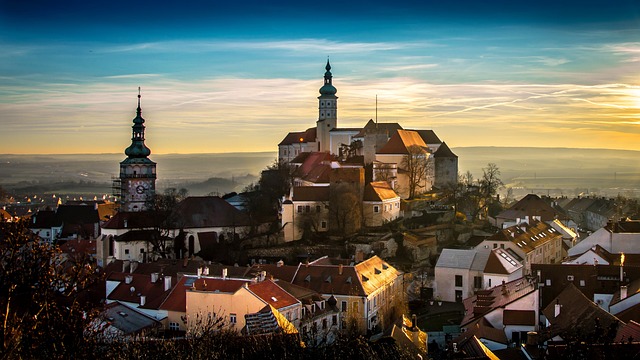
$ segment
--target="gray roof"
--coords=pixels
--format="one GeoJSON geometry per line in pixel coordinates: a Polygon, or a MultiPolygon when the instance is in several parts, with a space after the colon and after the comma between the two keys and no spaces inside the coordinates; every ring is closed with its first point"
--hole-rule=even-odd
{"type": "Polygon", "coordinates": [[[108,321],[110,325],[122,331],[125,335],[137,333],[145,329],[160,326],[159,322],[152,318],[134,310],[126,306],[116,302],[107,306],[104,312],[103,318],[108,321]]]}
{"type": "Polygon", "coordinates": [[[479,252],[475,250],[449,249],[443,249],[437,261],[436,267],[455,268],[475,270],[482,271],[486,264],[489,256],[489,252],[479,252]]]}

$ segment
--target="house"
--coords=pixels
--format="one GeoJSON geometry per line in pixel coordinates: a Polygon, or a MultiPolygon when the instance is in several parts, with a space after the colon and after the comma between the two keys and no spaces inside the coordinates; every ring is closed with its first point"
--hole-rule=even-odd
{"type": "Polygon", "coordinates": [[[453,302],[461,302],[465,299],[473,295],[475,291],[483,288],[483,271],[489,257],[489,252],[485,252],[473,250],[453,249],[443,249],[438,259],[435,269],[435,290],[436,298],[444,301],[453,302]]]}
{"type": "Polygon", "coordinates": [[[591,338],[594,336],[603,337],[603,339],[594,339],[596,343],[605,342],[604,338],[607,337],[611,341],[615,339],[618,330],[624,326],[624,323],[608,312],[604,310],[588,298],[573,284],[569,284],[555,299],[542,310],[545,317],[547,326],[540,335],[543,339],[564,340],[577,337],[586,338],[591,338]]]}
{"type": "Polygon", "coordinates": [[[305,187],[295,187],[292,189],[293,195],[291,199],[283,201],[281,218],[285,241],[289,241],[296,240],[301,238],[305,228],[312,228],[319,232],[325,232],[329,230],[329,209],[330,191],[329,187],[320,187],[309,186],[305,187]]]}
{"type": "Polygon", "coordinates": [[[555,220],[560,216],[560,212],[558,210],[551,206],[549,200],[540,198],[537,194],[529,194],[496,216],[496,227],[503,229],[503,228],[516,225],[523,219],[528,218],[546,222],[555,220]]]}
{"type": "Polygon", "coordinates": [[[154,273],[149,275],[130,273],[112,273],[107,276],[106,297],[106,304],[118,302],[155,319],[162,322],[167,318],[167,312],[160,308],[161,305],[170,293],[176,281],[176,277],[154,273]]]}
{"type": "Polygon", "coordinates": [[[161,327],[161,323],[157,320],[143,313],[117,302],[107,304],[99,316],[94,319],[89,328],[93,330],[98,334],[100,340],[105,341],[110,341],[128,339],[132,340],[137,337],[146,336],[157,332],[161,327]]]}
{"type": "Polygon", "coordinates": [[[542,221],[525,219],[527,221],[501,230],[486,239],[476,246],[475,250],[488,252],[492,249],[499,248],[512,251],[523,259],[524,275],[530,274],[531,264],[544,264],[560,262],[564,256],[563,249],[562,235],[551,226],[542,221]]]}
{"type": "Polygon", "coordinates": [[[524,276],[523,269],[524,271],[523,260],[515,251],[508,249],[497,248],[490,251],[483,273],[483,288],[490,288],[504,282],[510,282],[518,279],[524,276]]]}
{"type": "Polygon", "coordinates": [[[58,240],[81,239],[96,239],[100,234],[100,222],[97,204],[91,205],[68,205],[60,205],[54,210],[41,210],[32,216],[32,221],[28,224],[31,231],[37,234],[44,240],[50,242],[54,242],[58,240]]]}
{"type": "Polygon", "coordinates": [[[251,336],[260,335],[285,334],[298,334],[298,329],[271,305],[267,305],[259,311],[255,313],[245,315],[245,326],[242,330],[243,334],[251,336]]]}
{"type": "Polygon", "coordinates": [[[204,276],[193,280],[190,288],[186,290],[186,303],[187,333],[198,333],[218,318],[222,318],[224,327],[240,332],[246,327],[247,316],[261,311],[266,305],[270,305],[286,318],[292,321],[299,321],[302,311],[300,301],[285,291],[270,279],[265,279],[264,274],[256,281],[249,279],[239,279],[223,277],[208,277],[204,276]]]}
{"type": "Polygon", "coordinates": [[[622,220],[615,222],[610,222],[604,227],[600,228],[568,250],[568,256],[574,256],[583,253],[594,246],[599,245],[610,253],[615,253],[636,254],[640,253],[640,221],[634,220],[622,220]]]}
{"type": "Polygon", "coordinates": [[[386,181],[370,182],[364,189],[363,204],[363,210],[364,226],[369,227],[373,227],[380,226],[388,222],[398,219],[401,213],[400,208],[400,198],[386,181]]]}
{"type": "Polygon", "coordinates": [[[465,314],[460,327],[468,332],[481,321],[486,320],[494,328],[504,332],[508,341],[516,341],[526,338],[527,331],[536,331],[539,312],[539,295],[535,282],[530,279],[523,278],[510,282],[501,284],[490,289],[477,291],[475,295],[463,300],[465,314]]]}
{"type": "Polygon", "coordinates": [[[374,256],[355,265],[349,265],[337,264],[327,257],[321,258],[307,264],[299,264],[295,274],[291,282],[295,285],[312,290],[322,295],[323,298],[334,298],[340,313],[341,324],[339,329],[344,329],[348,326],[353,326],[363,332],[367,330],[380,330],[391,326],[396,309],[396,305],[403,301],[402,273],[377,256],[374,256]]]}
{"type": "Polygon", "coordinates": [[[595,303],[603,309],[608,311],[616,293],[620,291],[622,286],[626,286],[640,278],[640,267],[634,266],[622,266],[618,263],[609,265],[603,264],[532,264],[532,274],[536,277],[539,284],[541,307],[547,307],[568,285],[573,285],[591,301],[595,303]]]}

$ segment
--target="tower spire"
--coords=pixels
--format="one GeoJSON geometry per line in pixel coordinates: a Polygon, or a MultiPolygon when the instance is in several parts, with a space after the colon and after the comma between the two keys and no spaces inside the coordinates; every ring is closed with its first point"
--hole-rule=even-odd
{"type": "Polygon", "coordinates": [[[138,87],[138,99],[137,114],[140,115],[141,115],[141,89],[142,88],[138,87]]]}

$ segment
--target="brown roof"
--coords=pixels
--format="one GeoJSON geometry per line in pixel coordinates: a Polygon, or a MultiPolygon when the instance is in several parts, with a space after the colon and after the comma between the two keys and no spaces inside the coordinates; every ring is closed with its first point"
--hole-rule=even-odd
{"type": "Polygon", "coordinates": [[[101,227],[108,229],[119,229],[130,228],[135,229],[148,228],[152,228],[154,225],[153,218],[150,212],[118,212],[101,227]]]}
{"type": "Polygon", "coordinates": [[[400,198],[397,194],[386,181],[379,181],[375,182],[372,182],[366,185],[364,192],[363,201],[372,201],[377,202],[396,198],[400,198]]]}
{"type": "Polygon", "coordinates": [[[439,158],[437,157],[457,158],[458,158],[458,156],[454,154],[450,148],[449,148],[445,142],[442,142],[442,143],[434,153],[434,157],[439,158]]]}
{"type": "Polygon", "coordinates": [[[601,308],[588,298],[577,288],[573,284],[569,284],[548,306],[544,308],[543,313],[551,324],[542,338],[551,338],[555,336],[568,333],[579,334],[587,334],[592,332],[597,320],[600,324],[604,329],[608,328],[611,323],[617,322],[620,326],[625,325],[620,320],[601,308]],[[555,309],[556,305],[560,305],[560,311],[557,317],[555,315],[555,309]]]}
{"type": "Polygon", "coordinates": [[[315,265],[306,265],[300,264],[292,283],[301,287],[309,289],[321,294],[329,294],[359,296],[367,296],[361,283],[358,275],[353,266],[342,266],[342,270],[339,266],[315,265]]]}
{"type": "Polygon", "coordinates": [[[381,154],[408,154],[408,148],[415,145],[426,150],[427,146],[423,140],[420,136],[418,132],[405,130],[397,130],[391,137],[387,143],[376,153],[381,154]]]}
{"type": "Polygon", "coordinates": [[[549,225],[542,221],[530,220],[529,224],[525,223],[519,225],[515,225],[502,230],[488,238],[490,240],[503,241],[505,240],[510,241],[519,247],[526,253],[528,253],[545,244],[559,237],[561,238],[561,234],[549,225]]]}
{"type": "Polygon", "coordinates": [[[186,312],[186,291],[191,288],[191,285],[195,278],[193,277],[183,276],[173,289],[171,291],[159,308],[163,310],[179,312],[186,312]]]}
{"type": "Polygon", "coordinates": [[[507,344],[508,340],[504,331],[500,329],[495,328],[489,323],[490,322],[483,317],[479,319],[473,324],[471,324],[466,328],[468,329],[453,341],[456,342],[460,342],[474,336],[479,339],[485,339],[493,341],[498,343],[507,344]]]}
{"type": "Polygon", "coordinates": [[[288,133],[282,141],[277,145],[290,145],[300,143],[316,142],[316,127],[312,127],[304,131],[298,132],[292,132],[288,133]]]}
{"type": "Polygon", "coordinates": [[[535,283],[522,278],[504,284],[496,286],[490,289],[477,291],[475,296],[464,299],[463,302],[465,309],[465,315],[461,323],[461,327],[470,323],[487,313],[496,309],[501,308],[535,291],[535,283]]]}
{"type": "Polygon", "coordinates": [[[253,276],[257,275],[261,271],[265,271],[275,279],[279,279],[288,282],[292,281],[296,271],[299,268],[296,266],[287,265],[267,264],[256,264],[247,269],[247,276],[253,276]]]}
{"type": "Polygon", "coordinates": [[[274,281],[268,279],[263,281],[249,285],[249,290],[264,301],[276,309],[282,309],[300,302],[297,299],[275,283],[274,281]]]}
{"type": "MultiPolygon", "coordinates": [[[[132,276],[132,281],[128,284],[124,280],[109,294],[108,299],[124,302],[135,303],[140,303],[140,296],[143,295],[146,297],[145,305],[138,307],[148,309],[158,309],[165,299],[170,294],[171,289],[165,291],[163,278],[159,278],[155,283],[151,283],[151,275],[135,274],[127,274],[124,276],[132,276]]],[[[172,284],[176,283],[176,277],[172,277],[172,284]]]]}
{"type": "Polygon", "coordinates": [[[518,219],[516,218],[524,219],[527,215],[531,220],[535,216],[540,216],[542,221],[551,221],[561,215],[557,210],[550,205],[550,201],[541,198],[535,194],[528,194],[509,208],[497,215],[497,218],[512,219],[518,219]]]}
{"type": "Polygon", "coordinates": [[[325,163],[332,160],[332,156],[327,152],[312,152],[307,154],[302,161],[300,166],[294,170],[293,176],[303,178],[307,177],[313,170],[325,163]]]}
{"type": "Polygon", "coordinates": [[[96,240],[90,240],[72,239],[74,240],[69,240],[64,243],[60,247],[61,252],[71,254],[77,254],[96,255],[96,240]]]}
{"type": "Polygon", "coordinates": [[[179,223],[185,228],[223,227],[238,226],[246,226],[250,225],[250,221],[247,215],[228,203],[223,199],[217,196],[200,196],[198,197],[188,197],[179,203],[176,208],[176,213],[180,218],[179,223]]]}
{"type": "Polygon", "coordinates": [[[526,325],[535,326],[537,323],[535,314],[535,310],[509,310],[505,309],[503,313],[503,325],[526,325]]]}
{"type": "Polygon", "coordinates": [[[357,138],[361,138],[365,136],[365,134],[382,133],[386,133],[390,135],[396,132],[396,130],[400,130],[403,128],[397,123],[377,123],[370,119],[367,123],[364,128],[361,129],[359,133],[352,137],[357,138]]]}
{"type": "Polygon", "coordinates": [[[305,186],[303,187],[294,187],[293,192],[293,201],[329,201],[329,187],[325,186],[305,186]]]}
{"type": "Polygon", "coordinates": [[[497,256],[494,251],[492,251],[489,256],[486,264],[484,270],[485,273],[496,274],[504,274],[508,275],[509,273],[502,264],[497,256]]]}
{"type": "Polygon", "coordinates": [[[442,142],[437,136],[433,130],[423,130],[409,129],[410,131],[414,131],[418,133],[423,140],[425,144],[441,144],[442,142]]]}

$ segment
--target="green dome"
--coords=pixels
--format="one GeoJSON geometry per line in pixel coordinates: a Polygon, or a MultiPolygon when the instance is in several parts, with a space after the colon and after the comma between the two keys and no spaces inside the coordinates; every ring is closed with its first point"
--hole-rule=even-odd
{"type": "Polygon", "coordinates": [[[321,87],[319,91],[321,95],[334,95],[337,93],[337,89],[331,84],[325,84],[325,85],[321,87]]]}

